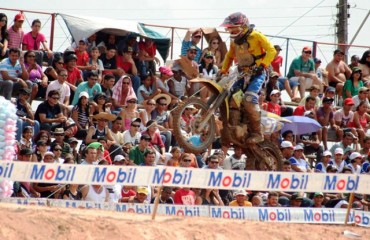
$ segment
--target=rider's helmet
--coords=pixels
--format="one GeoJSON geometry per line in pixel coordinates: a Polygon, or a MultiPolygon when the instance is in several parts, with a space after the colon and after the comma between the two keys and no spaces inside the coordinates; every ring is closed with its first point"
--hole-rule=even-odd
{"type": "Polygon", "coordinates": [[[236,12],[226,17],[224,21],[220,26],[225,27],[228,32],[230,33],[230,37],[235,39],[242,36],[248,31],[249,27],[249,21],[245,14],[244,14],[240,12],[236,12]]]}

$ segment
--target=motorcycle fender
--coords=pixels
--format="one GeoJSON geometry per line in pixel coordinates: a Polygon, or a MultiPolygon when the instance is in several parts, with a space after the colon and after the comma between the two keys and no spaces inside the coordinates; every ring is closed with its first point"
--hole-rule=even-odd
{"type": "Polygon", "coordinates": [[[210,91],[214,94],[219,94],[223,92],[224,90],[218,83],[213,80],[209,79],[201,78],[196,78],[189,81],[191,83],[201,83],[210,91]]]}

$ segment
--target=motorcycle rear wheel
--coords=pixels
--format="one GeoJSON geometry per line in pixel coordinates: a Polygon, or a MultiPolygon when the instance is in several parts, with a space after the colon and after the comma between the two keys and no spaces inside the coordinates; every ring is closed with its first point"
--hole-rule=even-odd
{"type": "Polygon", "coordinates": [[[187,135],[201,135],[202,133],[198,128],[200,123],[205,116],[209,107],[208,105],[196,97],[192,97],[188,99],[183,103],[180,103],[178,107],[172,112],[173,118],[173,133],[177,142],[181,148],[183,148],[185,152],[190,153],[199,154],[204,152],[212,144],[215,139],[216,126],[215,123],[214,115],[211,116],[206,125],[204,131],[208,132],[207,133],[204,138],[200,145],[196,146],[189,142],[189,136],[185,136],[184,131],[181,127],[182,119],[182,115],[186,109],[191,105],[198,109],[195,115],[195,119],[191,122],[191,130],[187,135]]]}

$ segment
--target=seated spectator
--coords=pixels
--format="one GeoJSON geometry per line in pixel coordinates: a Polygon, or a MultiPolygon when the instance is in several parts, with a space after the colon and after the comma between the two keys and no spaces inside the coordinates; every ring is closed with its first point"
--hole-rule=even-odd
{"type": "Polygon", "coordinates": [[[32,142],[32,138],[34,133],[33,132],[33,128],[29,126],[27,126],[20,130],[22,130],[22,135],[20,140],[18,144],[19,145],[19,149],[31,149],[33,146],[32,142]]]}
{"type": "Polygon", "coordinates": [[[102,53],[106,53],[107,49],[107,47],[111,47],[117,50],[118,49],[117,44],[117,40],[115,35],[113,34],[108,34],[106,39],[105,40],[100,42],[97,46],[100,52],[102,53]]]}
{"type": "MultiPolygon", "coordinates": [[[[159,204],[174,204],[174,201],[172,197],[171,198],[172,192],[172,188],[170,187],[164,186],[166,187],[163,187],[159,197],[159,204]]],[[[155,197],[151,199],[151,204],[155,203],[156,199],[156,197],[155,197]]]]}
{"type": "Polygon", "coordinates": [[[303,157],[303,147],[300,145],[296,145],[294,148],[293,156],[289,159],[292,165],[292,170],[295,172],[311,172],[311,169],[308,163],[303,157]]]}
{"type": "Polygon", "coordinates": [[[332,155],[330,151],[325,151],[323,154],[323,156],[322,161],[317,163],[315,167],[315,172],[326,173],[326,168],[327,170],[328,165],[330,165],[330,163],[332,155]]]}
{"type": "MultiPolygon", "coordinates": [[[[34,162],[41,162],[43,160],[46,153],[48,149],[48,146],[51,144],[44,140],[39,140],[36,142],[36,146],[34,152],[33,152],[31,161],[34,162]]],[[[47,137],[46,133],[42,133],[42,131],[40,131],[41,135],[46,135],[47,137]]]]}
{"type": "Polygon", "coordinates": [[[252,207],[252,203],[248,201],[248,197],[246,191],[244,190],[239,190],[233,195],[235,196],[235,200],[231,201],[229,204],[230,207],[252,207]]]}
{"type": "Polygon", "coordinates": [[[77,87],[83,80],[81,72],[77,67],[77,56],[73,53],[71,53],[66,55],[65,54],[64,59],[65,67],[68,73],[67,82],[66,82],[70,88],[72,92],[71,93],[71,98],[73,98],[74,94],[75,90],[76,92],[77,87]]]}
{"type": "Polygon", "coordinates": [[[178,205],[195,205],[195,193],[189,188],[180,188],[175,192],[174,199],[174,203],[178,205]]]}
{"type": "Polygon", "coordinates": [[[301,106],[305,105],[306,100],[308,96],[315,98],[315,109],[318,109],[321,105],[321,100],[319,96],[320,91],[320,87],[318,85],[314,84],[308,89],[310,91],[308,95],[303,98],[299,104],[301,106]]]}
{"type": "Polygon", "coordinates": [[[136,119],[140,117],[140,115],[138,111],[137,110],[137,101],[136,97],[132,96],[132,97],[127,98],[127,106],[123,108],[119,114],[119,115],[122,119],[124,123],[124,124],[122,127],[122,131],[124,131],[130,129],[130,124],[131,124],[133,119],[136,119]]]}
{"type": "Polygon", "coordinates": [[[362,71],[362,76],[363,80],[366,84],[364,85],[368,85],[368,83],[370,80],[370,50],[366,50],[363,54],[359,62],[358,66],[362,71]]]}
{"type": "Polygon", "coordinates": [[[13,48],[9,48],[9,57],[2,60],[0,64],[0,95],[5,97],[5,99],[10,100],[12,96],[13,90],[21,88],[28,88],[26,81],[29,77],[28,71],[27,70],[22,59],[19,58],[21,53],[19,49],[13,48]]]}
{"type": "MultiPolygon", "coordinates": [[[[130,127],[126,130],[123,132],[122,136],[123,140],[123,144],[130,143],[134,146],[138,144],[139,144],[142,135],[140,131],[139,131],[140,129],[141,119],[139,118],[135,118],[131,120],[130,127]]],[[[122,122],[122,117],[121,120],[122,122]]]]}
{"type": "MultiPolygon", "coordinates": [[[[192,131],[191,124],[194,123],[195,117],[194,119],[194,114],[196,110],[194,106],[192,105],[188,105],[183,112],[181,116],[180,125],[184,135],[191,134],[191,129],[192,131]]],[[[173,127],[171,126],[170,126],[171,128],[173,127]]]]}
{"type": "Polygon", "coordinates": [[[364,156],[364,160],[369,160],[370,158],[370,136],[365,136],[364,140],[363,141],[362,147],[360,151],[360,153],[364,156]]]}
{"type": "MultiPolygon", "coordinates": [[[[117,67],[123,70],[123,74],[118,77],[120,77],[124,74],[130,76],[132,81],[133,88],[136,94],[140,84],[140,78],[138,75],[138,71],[135,64],[134,60],[134,55],[132,47],[128,47],[123,50],[122,55],[119,53],[116,57],[116,59],[117,67]]],[[[145,72],[140,75],[145,75],[146,73],[145,72]]]]}
{"type": "Polygon", "coordinates": [[[47,88],[48,84],[48,80],[46,75],[43,73],[42,68],[35,60],[36,56],[35,52],[31,50],[30,50],[26,52],[24,56],[25,66],[29,75],[29,79],[26,81],[29,88],[32,89],[31,97],[31,101],[35,99],[38,94],[38,91],[39,87],[42,88],[47,88]]]}
{"type": "MultiPolygon", "coordinates": [[[[64,60],[62,56],[60,55],[55,55],[52,61],[52,64],[46,68],[44,72],[48,79],[48,81],[49,83],[54,80],[57,80],[58,78],[58,70],[64,69],[64,60]]],[[[45,96],[44,94],[43,96],[45,96]]]]}
{"type": "Polygon", "coordinates": [[[365,101],[368,106],[370,104],[368,99],[369,95],[369,93],[370,89],[366,87],[361,87],[359,90],[359,94],[355,96],[352,97],[353,101],[354,101],[354,105],[352,107],[352,111],[356,111],[357,107],[359,106],[360,102],[365,101]]]}
{"type": "Polygon", "coordinates": [[[289,71],[287,77],[292,81],[299,83],[299,91],[302,99],[304,98],[306,89],[310,88],[313,84],[317,84],[320,88],[320,92],[323,93],[323,84],[319,80],[315,72],[315,67],[314,69],[315,64],[311,58],[312,49],[307,46],[302,49],[302,55],[294,59],[289,67],[289,71]]]}
{"type": "Polygon", "coordinates": [[[302,207],[302,203],[304,199],[302,193],[296,193],[292,194],[289,205],[289,207],[302,207]]]}
{"type": "Polygon", "coordinates": [[[131,165],[139,165],[143,163],[144,163],[144,154],[145,152],[150,150],[149,147],[149,143],[151,140],[150,136],[146,135],[142,135],[140,138],[140,142],[129,151],[130,166],[131,165]]]}
{"type": "Polygon", "coordinates": [[[52,59],[53,55],[53,53],[49,48],[47,45],[47,41],[44,35],[40,32],[41,28],[41,21],[38,19],[36,19],[32,21],[31,28],[32,30],[26,34],[24,36],[22,44],[22,50],[25,51],[37,51],[35,52],[37,55],[36,60],[38,65],[42,66],[43,60],[44,52],[39,50],[42,44],[42,46],[44,51],[46,52],[49,59],[52,59]]]}
{"type": "Polygon", "coordinates": [[[279,104],[280,97],[281,95],[279,90],[272,90],[270,94],[270,101],[266,103],[263,105],[263,109],[268,112],[274,113],[275,114],[281,116],[281,107],[279,104]]]}
{"type": "MultiPolygon", "coordinates": [[[[199,66],[195,58],[198,52],[199,52],[195,46],[191,46],[187,51],[186,56],[181,56],[181,59],[175,60],[174,65],[175,65],[179,64],[181,67],[185,75],[188,79],[192,79],[198,77],[199,75],[199,66]]],[[[192,83],[190,86],[190,90],[189,95],[192,95],[199,91],[201,87],[201,83],[192,83]]]]}
{"type": "MultiPolygon", "coordinates": [[[[89,102],[90,106],[90,115],[94,115],[98,114],[102,112],[109,113],[111,113],[111,107],[110,109],[111,104],[107,102],[107,96],[103,93],[98,93],[94,96],[93,101],[91,101],[89,102]]],[[[94,119],[92,122],[96,122],[94,119]]]]}
{"type": "Polygon", "coordinates": [[[159,61],[156,57],[156,53],[157,47],[155,43],[152,39],[146,38],[145,37],[145,41],[142,41],[142,40],[138,43],[139,51],[138,57],[139,61],[139,75],[144,74],[149,70],[152,72],[156,72],[156,62],[160,63],[159,62],[159,61]]]}
{"type": "Polygon", "coordinates": [[[136,94],[132,86],[132,82],[130,77],[127,75],[123,75],[113,87],[112,90],[113,94],[112,92],[113,109],[116,111],[121,111],[122,109],[123,108],[127,106],[127,101],[128,97],[129,99],[136,98],[137,100],[136,94]]]}
{"type": "MultiPolygon", "coordinates": [[[[280,87],[284,85],[281,85],[278,81],[278,73],[276,72],[272,72],[269,76],[269,81],[267,82],[266,89],[266,101],[270,102],[271,102],[271,92],[275,90],[280,91],[285,89],[280,87]]],[[[278,102],[280,106],[281,110],[281,116],[285,117],[288,116],[292,116],[293,114],[293,108],[292,108],[285,106],[284,102],[281,97],[281,93],[279,99],[278,97],[278,102]]],[[[261,99],[261,101],[265,101],[261,99]]],[[[287,80],[286,78],[283,79],[287,80]]],[[[262,97],[261,94],[260,97],[262,97]]],[[[264,106],[264,104],[261,105],[264,106]]]]}
{"type": "Polygon", "coordinates": [[[63,128],[56,128],[54,132],[53,131],[53,135],[55,139],[51,144],[52,149],[54,145],[57,144],[61,147],[61,157],[64,158],[67,154],[71,154],[72,152],[72,150],[70,146],[66,141],[65,143],[65,133],[63,128]]]}
{"type": "Polygon", "coordinates": [[[44,130],[40,130],[38,134],[35,134],[33,142],[34,144],[33,148],[34,148],[36,147],[36,143],[40,140],[42,140],[46,142],[49,147],[51,144],[51,133],[48,131],[44,130]]]}
{"type": "Polygon", "coordinates": [[[168,94],[171,98],[172,99],[171,104],[176,104],[178,100],[178,98],[172,94],[171,95],[170,90],[168,85],[168,81],[173,75],[173,73],[171,69],[165,66],[159,68],[160,75],[159,78],[156,78],[156,87],[164,94],[168,94]]]}
{"type": "Polygon", "coordinates": [[[370,115],[366,112],[368,112],[369,104],[366,103],[366,101],[361,101],[357,108],[352,120],[348,123],[348,127],[353,128],[355,128],[359,137],[360,144],[361,143],[362,143],[366,133],[367,133],[368,128],[368,124],[370,121],[370,115]]]}
{"type": "Polygon", "coordinates": [[[120,77],[124,74],[124,70],[120,68],[117,68],[116,57],[115,59],[116,51],[117,51],[115,47],[111,46],[108,46],[107,49],[106,53],[103,54],[99,57],[103,64],[104,69],[103,74],[104,75],[109,74],[113,74],[116,76],[120,77]]]}
{"type": "Polygon", "coordinates": [[[92,72],[88,72],[87,74],[87,78],[88,80],[79,84],[75,92],[75,94],[73,99],[72,104],[74,107],[77,103],[79,98],[79,94],[82,92],[87,92],[89,96],[89,100],[92,100],[97,94],[102,92],[102,90],[100,84],[96,81],[98,81],[98,76],[96,73],[92,72]]]}
{"type": "Polygon", "coordinates": [[[287,161],[288,160],[293,157],[294,146],[293,145],[290,141],[283,141],[280,146],[280,149],[283,156],[283,160],[287,161]]]}
{"type": "Polygon", "coordinates": [[[60,94],[58,90],[53,90],[48,93],[47,100],[40,104],[37,109],[35,115],[35,120],[39,121],[40,125],[40,129],[45,130],[51,131],[58,127],[63,127],[63,124],[67,122],[67,117],[63,115],[61,108],[58,102],[60,98],[60,94]]]}
{"type": "Polygon", "coordinates": [[[89,144],[93,142],[96,142],[100,136],[103,136],[107,138],[109,146],[114,144],[115,142],[113,137],[112,136],[111,131],[108,126],[108,121],[113,121],[117,118],[116,117],[115,115],[104,112],[100,112],[92,117],[97,120],[97,123],[89,127],[87,135],[85,141],[86,144],[89,144]]]}
{"type": "Polygon", "coordinates": [[[352,73],[349,79],[345,82],[343,90],[343,99],[350,98],[351,98],[359,94],[359,89],[364,86],[364,84],[362,80],[362,73],[360,68],[356,67],[355,66],[352,70],[352,73]]]}
{"type": "Polygon", "coordinates": [[[59,91],[60,95],[60,99],[58,100],[59,104],[62,109],[63,113],[67,116],[67,113],[69,113],[69,111],[68,107],[70,103],[70,98],[71,94],[70,85],[66,82],[68,75],[67,70],[63,68],[62,68],[57,71],[57,80],[52,81],[47,87],[46,92],[46,97],[47,97],[50,91],[59,91]]]}
{"type": "Polygon", "coordinates": [[[150,150],[149,150],[144,153],[144,162],[139,166],[144,166],[151,167],[156,166],[156,160],[155,162],[156,157],[156,153],[154,151],[150,150]]]}
{"type": "Polygon", "coordinates": [[[112,126],[111,130],[112,136],[117,144],[123,147],[124,146],[124,142],[123,133],[121,131],[123,123],[122,119],[119,115],[113,122],[112,120],[112,126]]]}
{"type": "Polygon", "coordinates": [[[109,202],[109,193],[106,187],[102,185],[86,185],[81,188],[82,200],[87,201],[89,201],[97,203],[109,202]]]}
{"type": "Polygon", "coordinates": [[[182,153],[180,147],[172,147],[170,152],[171,154],[171,158],[167,161],[166,166],[171,166],[176,167],[180,166],[181,157],[182,153]]]}
{"type": "Polygon", "coordinates": [[[316,57],[314,59],[315,67],[315,71],[317,76],[322,83],[326,86],[328,85],[328,81],[327,78],[328,74],[326,70],[320,67],[321,63],[321,59],[316,57]]]}
{"type": "Polygon", "coordinates": [[[350,76],[352,72],[350,68],[348,66],[343,60],[344,53],[341,49],[336,49],[334,52],[332,61],[328,63],[326,69],[328,72],[328,76],[329,86],[335,87],[339,97],[343,96],[343,87],[345,82],[350,76]]]}
{"type": "Polygon", "coordinates": [[[201,29],[197,29],[193,30],[194,29],[189,29],[186,34],[182,42],[181,51],[181,55],[183,56],[187,56],[188,49],[193,46],[195,50],[195,54],[193,60],[197,63],[199,63],[201,55],[201,50],[197,45],[199,44],[202,37],[202,33],[201,29]]]}
{"type": "Polygon", "coordinates": [[[25,17],[21,12],[14,16],[14,24],[10,27],[8,29],[8,38],[9,36],[8,43],[8,49],[9,49],[13,48],[21,50],[21,45],[23,41],[24,36],[24,32],[22,28],[25,18],[25,17]]]}
{"type": "Polygon", "coordinates": [[[77,148],[78,144],[78,140],[74,137],[72,137],[68,139],[68,143],[69,143],[72,150],[72,159],[73,159],[75,164],[80,164],[81,162],[81,154],[80,154],[78,149],[77,148]]]}
{"type": "MultiPolygon", "coordinates": [[[[303,106],[298,106],[294,111],[293,115],[296,116],[304,116],[304,113],[307,111],[311,111],[315,113],[315,105],[316,99],[314,97],[310,96],[308,96],[305,101],[305,105],[303,106]]],[[[316,119],[316,116],[315,117],[316,119]]]]}
{"type": "Polygon", "coordinates": [[[351,111],[352,108],[354,104],[354,102],[352,98],[346,98],[343,102],[343,108],[338,110],[334,112],[334,116],[335,124],[340,127],[339,128],[339,140],[341,141],[343,137],[344,132],[348,132],[348,131],[352,132],[356,137],[357,133],[355,128],[353,128],[349,127],[349,122],[353,119],[354,113],[355,112],[351,111]]]}
{"type": "Polygon", "coordinates": [[[357,152],[352,152],[350,156],[349,155],[350,162],[351,163],[346,166],[349,168],[350,168],[353,174],[360,174],[361,172],[361,164],[362,158],[363,158],[361,154],[357,152]]]}
{"type": "Polygon", "coordinates": [[[162,92],[159,89],[154,87],[152,83],[153,75],[149,71],[148,75],[145,75],[141,76],[142,84],[138,89],[137,92],[138,103],[141,104],[144,100],[148,100],[151,99],[162,92]]]}
{"type": "Polygon", "coordinates": [[[265,207],[281,207],[281,204],[277,201],[279,200],[279,196],[278,192],[269,192],[268,194],[267,201],[264,206],[265,207]]]}
{"type": "Polygon", "coordinates": [[[313,203],[312,207],[315,208],[324,208],[325,206],[323,205],[324,199],[324,194],[321,192],[315,192],[314,195],[313,199],[313,203]]]}
{"type": "Polygon", "coordinates": [[[219,190],[217,189],[202,189],[200,193],[201,201],[201,205],[220,206],[224,206],[224,204],[219,193],[219,190]]]}
{"type": "Polygon", "coordinates": [[[0,13],[0,61],[4,58],[5,58],[7,53],[8,47],[9,35],[7,29],[7,24],[8,20],[7,16],[3,13],[0,13]]]}
{"type": "Polygon", "coordinates": [[[100,145],[102,144],[95,142],[91,144],[90,144],[85,148],[84,152],[84,157],[81,161],[81,165],[97,165],[98,163],[97,148],[102,146],[100,145]]]}
{"type": "Polygon", "coordinates": [[[27,126],[32,126],[34,134],[35,135],[37,135],[40,129],[40,125],[38,121],[34,120],[34,114],[30,105],[28,102],[28,100],[30,96],[30,91],[31,90],[22,88],[19,92],[19,96],[16,101],[16,105],[17,111],[16,113],[18,117],[17,122],[17,140],[20,140],[21,133],[22,129],[27,126]]]}
{"type": "Polygon", "coordinates": [[[188,94],[190,90],[190,85],[187,79],[183,74],[181,66],[178,64],[174,64],[172,68],[171,69],[174,75],[168,81],[169,92],[176,97],[183,100],[188,94]]]}
{"type": "Polygon", "coordinates": [[[50,150],[54,155],[54,159],[55,163],[61,164],[65,162],[64,161],[65,157],[62,157],[62,146],[58,143],[54,143],[53,145],[52,143],[50,150]]]}
{"type": "Polygon", "coordinates": [[[214,36],[208,40],[209,45],[208,46],[208,47],[203,49],[202,52],[200,59],[201,61],[207,54],[211,53],[214,58],[214,64],[217,68],[221,68],[222,66],[222,60],[223,62],[222,55],[220,50],[221,42],[222,44],[222,40],[220,37],[214,36]]]}
{"type": "MultiPolygon", "coordinates": [[[[97,148],[97,152],[98,160],[99,162],[104,160],[108,162],[108,165],[112,165],[113,162],[111,158],[110,153],[108,150],[109,148],[107,138],[103,136],[99,136],[101,137],[98,137],[98,143],[102,144],[101,145],[101,147],[97,148]]],[[[115,154],[113,159],[115,159],[117,155],[115,154]]],[[[108,190],[109,190],[112,188],[107,186],[108,190]]]]}
{"type": "MultiPolygon", "coordinates": [[[[349,152],[353,151],[352,145],[355,139],[355,136],[350,132],[345,132],[342,141],[338,143],[336,143],[332,146],[330,150],[333,156],[334,155],[336,154],[334,153],[337,148],[341,148],[345,154],[346,155],[342,158],[345,159],[346,159],[349,152]]],[[[356,140],[357,142],[357,137],[356,140]]]]}
{"type": "Polygon", "coordinates": [[[105,94],[109,100],[113,105],[114,100],[113,99],[113,88],[115,83],[115,79],[113,75],[109,74],[108,74],[106,75],[105,75],[101,83],[102,93],[106,93],[105,94]]]}
{"type": "Polygon", "coordinates": [[[320,132],[319,130],[319,139],[323,141],[324,149],[326,150],[328,149],[327,144],[328,133],[329,127],[335,130],[337,135],[338,136],[339,136],[341,132],[340,131],[339,126],[336,125],[334,119],[334,114],[332,106],[334,99],[328,98],[324,98],[322,102],[323,102],[322,106],[316,111],[316,116],[317,120],[321,125],[322,127],[320,132]]]}
{"type": "Polygon", "coordinates": [[[79,99],[76,105],[76,106],[73,107],[72,111],[72,115],[71,117],[77,126],[78,130],[76,134],[75,135],[76,138],[81,139],[85,139],[90,125],[90,121],[89,117],[90,109],[89,111],[90,106],[88,102],[89,97],[87,92],[81,92],[79,95],[79,99]]]}
{"type": "Polygon", "coordinates": [[[148,204],[150,204],[149,203],[148,199],[147,199],[149,195],[149,191],[148,187],[138,187],[137,190],[136,196],[134,197],[130,197],[128,201],[130,203],[148,204]]]}
{"type": "MultiPolygon", "coordinates": [[[[199,66],[199,71],[200,77],[207,79],[215,79],[216,75],[218,71],[218,67],[214,64],[215,57],[212,52],[207,52],[201,60],[199,66]]],[[[210,96],[210,92],[205,88],[200,91],[200,96],[203,101],[206,102],[207,98],[210,96]]]]}
{"type": "Polygon", "coordinates": [[[147,130],[141,134],[146,134],[150,136],[151,138],[151,142],[150,140],[149,146],[155,149],[157,154],[161,155],[161,160],[163,164],[165,159],[166,159],[165,152],[166,154],[165,146],[163,142],[162,138],[158,130],[158,126],[155,120],[149,120],[146,125],[147,130]]]}
{"type": "MultiPolygon", "coordinates": [[[[90,55],[91,57],[88,62],[88,66],[90,66],[91,71],[98,74],[98,83],[101,84],[103,79],[102,74],[104,70],[104,67],[102,62],[99,58],[100,54],[99,50],[97,47],[93,47],[90,52],[90,55]]],[[[111,88],[113,86],[112,84],[111,88]]]]}
{"type": "Polygon", "coordinates": [[[66,200],[81,200],[82,198],[82,194],[78,184],[69,184],[68,188],[62,193],[62,198],[66,200]]]}
{"type": "Polygon", "coordinates": [[[141,104],[144,106],[144,109],[141,109],[139,113],[142,120],[142,126],[146,126],[146,124],[150,119],[151,121],[151,114],[154,109],[155,109],[156,105],[156,101],[152,99],[150,99],[145,101],[141,104]]]}

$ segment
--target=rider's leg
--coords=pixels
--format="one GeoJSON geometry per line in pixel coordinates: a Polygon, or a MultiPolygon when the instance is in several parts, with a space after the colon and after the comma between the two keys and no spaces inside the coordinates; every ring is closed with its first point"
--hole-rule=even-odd
{"type": "Polygon", "coordinates": [[[251,80],[250,84],[249,84],[243,100],[244,111],[248,119],[249,124],[248,125],[249,135],[245,142],[249,143],[258,143],[264,140],[262,132],[261,123],[261,114],[258,102],[258,92],[260,91],[263,84],[265,80],[265,73],[260,75],[254,76],[251,80]]]}

